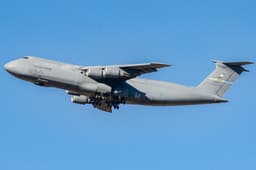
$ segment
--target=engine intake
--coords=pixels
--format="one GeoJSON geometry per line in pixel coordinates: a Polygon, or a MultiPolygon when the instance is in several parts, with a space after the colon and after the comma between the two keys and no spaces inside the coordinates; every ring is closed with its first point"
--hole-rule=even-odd
{"type": "Polygon", "coordinates": [[[71,97],[71,101],[72,103],[81,104],[85,105],[86,104],[90,103],[90,98],[88,96],[84,96],[83,95],[79,96],[73,96],[71,97]]]}

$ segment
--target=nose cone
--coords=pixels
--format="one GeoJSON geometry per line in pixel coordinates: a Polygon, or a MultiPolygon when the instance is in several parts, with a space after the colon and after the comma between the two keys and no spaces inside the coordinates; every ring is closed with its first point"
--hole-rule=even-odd
{"type": "Polygon", "coordinates": [[[12,72],[14,71],[14,67],[15,67],[13,63],[14,62],[10,62],[6,64],[5,63],[4,68],[5,70],[11,73],[12,72]]]}
{"type": "Polygon", "coordinates": [[[6,65],[5,63],[4,68],[7,72],[8,67],[7,63],[6,65]]]}
{"type": "Polygon", "coordinates": [[[13,61],[12,61],[4,65],[4,68],[8,73],[16,75],[14,74],[21,74],[22,72],[22,68],[20,63],[19,60],[15,60],[13,61]]]}
{"type": "Polygon", "coordinates": [[[11,65],[8,63],[4,65],[4,69],[7,71],[9,71],[11,69],[11,65]]]}
{"type": "Polygon", "coordinates": [[[6,71],[12,75],[18,78],[23,79],[25,77],[31,75],[28,73],[30,73],[27,68],[27,63],[24,62],[23,59],[16,59],[18,60],[14,60],[7,63],[3,66],[6,71]]]}
{"type": "Polygon", "coordinates": [[[4,65],[4,69],[9,72],[11,69],[11,65],[12,64],[8,63],[4,65]]]}

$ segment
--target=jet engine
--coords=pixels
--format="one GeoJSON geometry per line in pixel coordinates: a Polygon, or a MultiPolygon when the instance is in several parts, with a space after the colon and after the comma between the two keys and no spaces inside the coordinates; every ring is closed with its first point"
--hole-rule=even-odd
{"type": "Polygon", "coordinates": [[[83,95],[79,96],[73,96],[72,95],[71,100],[72,103],[81,104],[85,104],[83,105],[90,103],[90,98],[88,96],[84,96],[83,95]]]}
{"type": "Polygon", "coordinates": [[[127,73],[123,70],[118,67],[107,67],[103,68],[99,67],[91,67],[86,71],[86,75],[89,77],[97,79],[110,78],[110,79],[119,78],[125,78],[129,77],[129,74],[127,73]]]}
{"type": "Polygon", "coordinates": [[[103,71],[103,78],[123,78],[128,76],[128,74],[124,71],[121,69],[117,67],[106,67],[103,71]]]}

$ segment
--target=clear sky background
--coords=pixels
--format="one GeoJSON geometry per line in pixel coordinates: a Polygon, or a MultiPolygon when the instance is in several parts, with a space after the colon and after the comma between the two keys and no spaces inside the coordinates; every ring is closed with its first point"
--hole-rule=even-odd
{"type": "MultiPolygon", "coordinates": [[[[110,114],[93,109],[91,105],[85,106],[72,104],[68,95],[62,90],[38,87],[15,78],[0,68],[1,86],[0,133],[0,169],[7,170],[53,170],[84,169],[97,170],[101,169],[114,170],[138,170],[145,169],[150,170],[160,169],[167,170],[171,169],[180,170],[256,170],[256,125],[255,92],[256,82],[255,78],[256,68],[254,64],[248,67],[252,72],[242,75],[225,97],[231,101],[225,104],[181,107],[167,107],[121,106],[120,110],[110,114]]],[[[40,1],[0,1],[0,63],[1,67],[8,61],[27,55],[31,55],[83,65],[120,64],[157,61],[172,64],[173,67],[163,69],[159,72],[142,76],[148,78],[175,82],[193,86],[199,83],[215,68],[210,59],[229,60],[236,61],[243,60],[256,61],[256,1],[239,0],[225,1],[221,0],[209,1],[170,1],[156,0],[102,1],[98,0],[90,1],[52,1],[48,0],[40,1]]]]}

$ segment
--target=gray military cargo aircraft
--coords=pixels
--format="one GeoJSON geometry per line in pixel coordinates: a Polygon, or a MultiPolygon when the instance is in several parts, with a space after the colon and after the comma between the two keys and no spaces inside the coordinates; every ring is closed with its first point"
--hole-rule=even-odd
{"type": "Polygon", "coordinates": [[[71,95],[71,102],[79,104],[92,104],[94,107],[107,112],[112,112],[112,108],[119,109],[119,104],[134,104],[154,106],[168,106],[183,105],[206,104],[228,102],[223,97],[224,94],[243,71],[248,71],[242,65],[252,64],[252,62],[231,62],[213,61],[216,65],[216,69],[200,84],[196,87],[191,87],[170,83],[152,80],[137,78],[139,76],[146,73],[154,72],[161,68],[171,66],[167,64],[157,63],[134,64],[126,65],[92,66],[82,66],[67,64],[37,57],[26,56],[24,57],[10,62],[4,65],[4,67],[8,72],[16,77],[26,81],[28,81],[40,86],[60,88],[65,90],[67,94],[71,95]]]}

